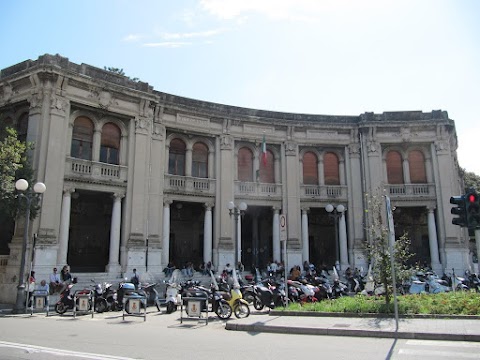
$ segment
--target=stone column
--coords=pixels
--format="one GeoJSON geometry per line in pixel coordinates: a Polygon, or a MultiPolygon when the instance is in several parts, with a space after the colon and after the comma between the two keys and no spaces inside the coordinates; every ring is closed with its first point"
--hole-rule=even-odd
{"type": "Polygon", "coordinates": [[[124,196],[123,194],[113,194],[113,203],[111,221],[110,239],[109,256],[109,262],[107,266],[107,273],[116,273],[120,272],[119,255],[120,246],[121,220],[121,201],[124,196]]]}
{"type": "Polygon", "coordinates": [[[92,161],[98,162],[100,158],[101,140],[101,129],[99,129],[95,128],[94,130],[92,148],[92,161]]]}
{"type": "Polygon", "coordinates": [[[302,226],[302,253],[303,261],[310,261],[309,256],[309,240],[308,219],[308,209],[306,208],[301,210],[302,215],[302,222],[301,220],[302,226]]]}
{"type": "Polygon", "coordinates": [[[319,158],[318,161],[317,167],[318,175],[318,184],[321,185],[325,185],[324,172],[324,165],[323,158],[319,158]]]}
{"type": "Polygon", "coordinates": [[[348,259],[347,238],[346,225],[345,216],[345,212],[343,212],[340,217],[338,225],[339,237],[340,260],[341,271],[342,270],[346,270],[349,266],[348,259]]]}
{"type": "Polygon", "coordinates": [[[59,241],[59,247],[57,255],[57,263],[59,267],[63,264],[67,264],[67,259],[69,236],[70,217],[71,211],[71,194],[75,191],[74,187],[69,189],[64,189],[63,194],[61,214],[60,224],[59,241]]]}
{"type": "Polygon", "coordinates": [[[185,159],[185,176],[191,177],[192,175],[192,145],[189,143],[188,143],[186,148],[185,159]]]}
{"type": "Polygon", "coordinates": [[[173,201],[171,200],[164,200],[163,221],[163,234],[162,238],[163,258],[163,264],[167,264],[170,262],[169,255],[170,240],[169,236],[170,232],[170,205],[171,205],[173,201]]]}
{"type": "Polygon", "coordinates": [[[440,263],[438,245],[435,216],[434,211],[434,207],[428,207],[428,224],[429,244],[430,250],[431,266],[434,271],[438,274],[442,274],[442,266],[440,263]]]}
{"type": "Polygon", "coordinates": [[[272,261],[280,261],[281,259],[280,233],[280,221],[279,208],[274,207],[273,209],[274,215],[273,213],[272,243],[273,257],[272,261]]]}
{"type": "Polygon", "coordinates": [[[410,184],[411,182],[410,178],[409,163],[408,159],[404,159],[403,162],[404,181],[405,184],[410,184]]]}
{"type": "Polygon", "coordinates": [[[206,263],[212,260],[212,231],[213,227],[212,218],[212,209],[213,205],[208,203],[203,206],[205,207],[204,228],[204,238],[203,257],[203,261],[206,263]]]}

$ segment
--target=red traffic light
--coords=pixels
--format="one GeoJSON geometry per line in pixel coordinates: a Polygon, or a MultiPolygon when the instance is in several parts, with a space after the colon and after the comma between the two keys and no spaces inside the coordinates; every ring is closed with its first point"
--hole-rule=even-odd
{"type": "Polygon", "coordinates": [[[473,193],[469,194],[468,193],[467,200],[470,204],[476,203],[475,202],[477,201],[477,197],[476,194],[471,194],[473,193]]]}

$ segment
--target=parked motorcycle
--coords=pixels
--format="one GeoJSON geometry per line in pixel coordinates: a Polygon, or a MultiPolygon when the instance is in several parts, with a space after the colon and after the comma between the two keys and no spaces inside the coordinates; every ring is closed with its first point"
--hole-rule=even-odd
{"type": "Polygon", "coordinates": [[[155,305],[158,311],[161,311],[161,304],[158,292],[155,287],[156,287],[157,283],[147,283],[145,284],[138,284],[138,294],[143,295],[145,296],[146,300],[146,306],[155,305]]]}
{"type": "Polygon", "coordinates": [[[202,303],[202,311],[206,311],[206,307],[209,306],[209,311],[213,311],[219,318],[225,320],[230,318],[233,312],[232,308],[222,296],[220,292],[216,290],[214,286],[211,286],[211,289],[193,282],[183,283],[182,290],[182,298],[192,298],[196,297],[201,298],[206,298],[208,299],[207,303],[202,303]]]}

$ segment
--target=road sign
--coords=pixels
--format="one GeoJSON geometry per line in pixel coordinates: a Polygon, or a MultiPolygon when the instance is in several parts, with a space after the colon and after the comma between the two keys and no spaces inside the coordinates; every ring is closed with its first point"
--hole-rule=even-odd
{"type": "Polygon", "coordinates": [[[281,216],[280,214],[280,240],[282,241],[286,241],[287,239],[287,222],[286,215],[282,214],[281,216]]]}

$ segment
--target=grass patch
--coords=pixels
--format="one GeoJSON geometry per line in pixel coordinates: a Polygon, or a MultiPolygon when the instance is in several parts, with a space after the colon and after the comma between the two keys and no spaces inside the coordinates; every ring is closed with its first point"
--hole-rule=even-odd
{"type": "MultiPolygon", "coordinates": [[[[480,315],[480,294],[473,292],[463,292],[460,291],[456,292],[433,294],[417,294],[398,296],[398,312],[403,315],[416,314],[463,315],[480,315]]],[[[378,296],[369,296],[357,295],[353,297],[344,297],[332,300],[323,300],[316,303],[307,303],[302,305],[298,303],[292,303],[284,310],[289,311],[307,311],[324,312],[347,313],[382,314],[394,314],[393,298],[388,307],[385,303],[384,297],[378,296]]],[[[283,310],[281,307],[274,310],[283,310]]]]}

